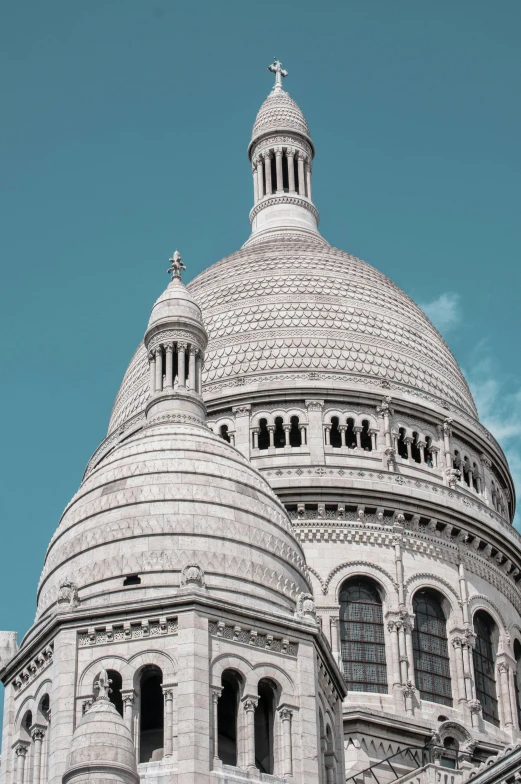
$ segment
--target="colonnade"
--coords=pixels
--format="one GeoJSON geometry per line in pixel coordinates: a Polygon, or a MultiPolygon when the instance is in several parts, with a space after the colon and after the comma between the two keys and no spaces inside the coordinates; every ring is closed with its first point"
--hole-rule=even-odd
{"type": "Polygon", "coordinates": [[[14,784],[43,784],[47,779],[47,759],[48,727],[41,725],[34,725],[29,732],[32,742],[21,740],[15,745],[15,767],[14,784]]]}
{"type": "Polygon", "coordinates": [[[179,342],[173,342],[162,345],[148,353],[149,370],[150,375],[149,379],[150,391],[152,395],[159,392],[172,390],[175,385],[178,389],[185,388],[201,394],[202,390],[202,352],[194,346],[179,342]]]}
{"type": "Polygon", "coordinates": [[[306,153],[290,148],[277,147],[261,152],[252,163],[254,190],[254,200],[255,204],[263,198],[275,194],[281,194],[286,191],[290,194],[305,197],[311,200],[312,196],[311,183],[311,159],[306,153]],[[272,159],[275,159],[275,182],[272,174],[272,159]],[[287,188],[284,187],[284,174],[287,167],[287,188]]]}

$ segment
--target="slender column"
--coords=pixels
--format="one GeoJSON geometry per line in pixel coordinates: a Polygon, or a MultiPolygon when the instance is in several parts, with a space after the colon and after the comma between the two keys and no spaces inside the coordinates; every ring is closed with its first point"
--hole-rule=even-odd
{"type": "Polygon", "coordinates": [[[419,450],[420,456],[420,462],[421,464],[425,464],[425,454],[426,442],[420,441],[418,441],[417,445],[419,450]]]}
{"type": "Polygon", "coordinates": [[[413,654],[412,635],[412,625],[410,617],[404,622],[405,650],[407,658],[408,674],[408,679],[414,687],[415,683],[414,662],[413,654]]]}
{"type": "Polygon", "coordinates": [[[292,776],[292,735],[291,728],[293,711],[287,707],[281,706],[279,709],[279,713],[282,724],[283,748],[283,764],[281,773],[283,777],[292,776]]]}
{"type": "Polygon", "coordinates": [[[396,621],[389,621],[388,626],[388,630],[391,634],[392,666],[393,688],[401,686],[400,659],[398,633],[398,625],[396,621]]]}
{"type": "Polygon", "coordinates": [[[398,626],[399,645],[400,653],[400,668],[402,684],[406,684],[408,677],[408,663],[405,628],[403,623],[399,621],[398,626]]]}
{"type": "Polygon", "coordinates": [[[218,744],[218,702],[222,692],[222,687],[212,687],[212,716],[213,738],[213,757],[214,761],[219,761],[218,744]]]}
{"type": "Polygon", "coordinates": [[[269,434],[269,445],[270,447],[274,447],[274,438],[275,426],[273,425],[268,425],[267,427],[269,434]]]}
{"type": "Polygon", "coordinates": [[[165,389],[171,389],[173,386],[173,348],[174,348],[172,344],[167,344],[165,347],[166,362],[165,383],[165,389]]]}
{"type": "Polygon", "coordinates": [[[298,169],[298,194],[301,196],[305,196],[305,183],[304,162],[304,158],[302,153],[297,153],[298,169]]]}
{"type": "Polygon", "coordinates": [[[339,426],[339,429],[341,437],[341,446],[344,447],[346,446],[346,436],[347,426],[339,426]]]}
{"type": "Polygon", "coordinates": [[[410,437],[405,437],[404,440],[405,443],[407,448],[407,452],[408,460],[412,460],[412,438],[410,437]]]}
{"type": "Polygon", "coordinates": [[[33,784],[40,784],[42,756],[42,746],[45,735],[44,727],[36,726],[31,729],[31,737],[34,743],[33,772],[32,778],[33,784]]]}
{"type": "Polygon", "coordinates": [[[457,690],[458,694],[457,695],[458,703],[461,704],[466,702],[464,675],[463,661],[462,642],[461,637],[454,637],[452,640],[452,645],[454,650],[456,670],[457,690]]]}
{"type": "Polygon", "coordinates": [[[271,195],[272,193],[271,161],[272,156],[271,152],[267,152],[263,154],[264,162],[265,184],[266,188],[265,189],[266,196],[271,195]]]}
{"type": "Polygon", "coordinates": [[[330,445],[330,434],[331,428],[330,426],[326,426],[325,429],[325,445],[330,445]]]}
{"type": "Polygon", "coordinates": [[[156,392],[161,392],[163,388],[162,356],[162,346],[160,346],[155,350],[155,354],[156,360],[155,359],[156,377],[156,381],[155,386],[156,392]]]}
{"type": "MultiPolygon", "coordinates": [[[[510,667],[509,672],[509,689],[510,695],[511,709],[513,724],[514,728],[519,730],[519,717],[518,712],[516,690],[514,676],[514,669],[510,667]]],[[[517,667],[517,661],[516,664],[517,667]]]]}
{"type": "Polygon", "coordinates": [[[354,429],[356,440],[357,448],[361,449],[361,433],[363,429],[361,426],[356,426],[352,429],[354,429]]]}
{"type": "Polygon", "coordinates": [[[498,670],[500,678],[503,715],[504,722],[506,727],[512,727],[513,723],[509,687],[508,679],[509,673],[509,668],[506,662],[500,662],[498,665],[498,670]]]}
{"type": "Polygon", "coordinates": [[[282,161],[283,153],[282,148],[278,148],[275,150],[276,168],[276,193],[283,193],[283,178],[282,161]]]}
{"type": "Polygon", "coordinates": [[[254,449],[258,449],[258,438],[260,430],[260,428],[253,428],[252,432],[253,434],[253,447],[254,449]]]}
{"type": "Polygon", "coordinates": [[[164,757],[171,757],[173,752],[173,687],[163,687],[164,703],[164,757]]]}
{"type": "Polygon", "coordinates": [[[369,434],[371,438],[372,446],[372,450],[375,451],[377,450],[377,440],[378,430],[374,429],[369,429],[369,434]]]}
{"type": "Polygon", "coordinates": [[[28,749],[28,744],[24,742],[20,742],[17,746],[15,750],[16,758],[16,784],[24,784],[24,775],[25,761],[28,749]]]}
{"type": "Polygon", "coordinates": [[[294,150],[287,150],[286,153],[288,168],[289,193],[294,194],[295,192],[295,183],[294,160],[294,150]]]}
{"type": "Polygon", "coordinates": [[[124,719],[128,727],[132,733],[133,727],[133,721],[134,709],[133,709],[135,698],[135,692],[132,688],[132,690],[122,692],[122,696],[124,708],[124,719]]]}
{"type": "Polygon", "coordinates": [[[246,735],[245,739],[246,743],[246,761],[247,769],[254,771],[256,770],[255,759],[255,713],[258,703],[258,697],[254,696],[249,696],[243,699],[243,703],[246,714],[246,725],[245,729],[246,735]]]}
{"type": "Polygon", "coordinates": [[[148,352],[149,370],[149,385],[150,393],[152,396],[155,392],[156,371],[155,364],[155,356],[154,352],[148,352]]]}
{"type": "Polygon", "coordinates": [[[291,425],[285,425],[287,424],[283,425],[284,433],[284,442],[285,446],[289,446],[290,444],[289,437],[290,433],[291,425]]]}
{"type": "Polygon", "coordinates": [[[202,373],[203,359],[200,351],[198,351],[196,358],[196,390],[198,394],[202,394],[202,373]]]}
{"type": "Polygon", "coordinates": [[[261,157],[259,157],[256,162],[257,184],[257,188],[258,200],[262,199],[264,195],[264,189],[263,166],[263,161],[261,157]]]}
{"type": "Polygon", "coordinates": [[[254,191],[254,204],[258,203],[259,198],[258,189],[257,166],[256,162],[252,166],[253,181],[254,191]]]}
{"type": "Polygon", "coordinates": [[[177,342],[178,366],[178,387],[184,388],[186,384],[186,351],[187,345],[184,343],[177,342]]]}
{"type": "Polygon", "coordinates": [[[307,160],[305,166],[306,178],[307,194],[307,198],[311,201],[312,196],[311,189],[311,164],[309,160],[307,160]]]}
{"type": "Polygon", "coordinates": [[[450,469],[452,466],[452,457],[450,449],[450,437],[452,433],[451,427],[452,421],[450,418],[445,419],[442,427],[444,446],[446,467],[450,469]]]}
{"type": "Polygon", "coordinates": [[[326,763],[326,784],[335,784],[335,772],[332,760],[328,760],[326,763]]]}
{"type": "Polygon", "coordinates": [[[339,643],[339,619],[336,615],[330,617],[330,627],[331,647],[334,659],[335,659],[337,663],[341,668],[341,655],[339,643]]]}
{"type": "Polygon", "coordinates": [[[188,385],[189,390],[195,390],[196,362],[196,354],[197,350],[195,347],[191,346],[189,350],[189,364],[188,385]]]}
{"type": "Polygon", "coordinates": [[[307,444],[307,438],[306,427],[303,425],[299,425],[299,429],[301,436],[301,445],[304,446],[307,444]]]}

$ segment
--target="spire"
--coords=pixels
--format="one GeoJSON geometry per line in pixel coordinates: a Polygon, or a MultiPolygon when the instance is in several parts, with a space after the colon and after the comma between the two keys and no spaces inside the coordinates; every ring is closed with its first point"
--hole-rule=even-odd
{"type": "Polygon", "coordinates": [[[274,62],[268,66],[268,70],[275,74],[275,83],[272,89],[273,92],[279,91],[283,91],[282,84],[282,78],[287,76],[288,72],[281,67],[281,62],[274,58],[274,62]]]}
{"type": "Polygon", "coordinates": [[[187,270],[181,259],[181,256],[177,249],[173,255],[171,259],[169,259],[171,266],[168,270],[168,273],[172,275],[172,279],[177,278],[181,279],[183,270],[187,270]]]}

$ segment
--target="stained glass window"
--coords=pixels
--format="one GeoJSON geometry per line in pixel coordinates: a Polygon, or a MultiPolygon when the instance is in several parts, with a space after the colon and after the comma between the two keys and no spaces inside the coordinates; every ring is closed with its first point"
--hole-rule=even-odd
{"type": "Polygon", "coordinates": [[[485,612],[478,612],[474,617],[474,630],[477,636],[476,646],[473,652],[474,671],[477,699],[481,702],[483,718],[499,727],[498,702],[497,698],[495,672],[495,653],[492,634],[493,630],[493,622],[485,612]]]}
{"type": "Polygon", "coordinates": [[[341,652],[345,681],[349,690],[356,691],[388,693],[382,603],[377,587],[371,580],[360,578],[352,578],[344,584],[340,593],[340,630],[341,652]]]}
{"type": "Polygon", "coordinates": [[[453,705],[451,686],[451,681],[448,646],[445,616],[440,601],[434,593],[425,591],[416,594],[413,599],[413,608],[415,615],[415,622],[412,634],[416,684],[422,699],[449,706],[453,705]]]}

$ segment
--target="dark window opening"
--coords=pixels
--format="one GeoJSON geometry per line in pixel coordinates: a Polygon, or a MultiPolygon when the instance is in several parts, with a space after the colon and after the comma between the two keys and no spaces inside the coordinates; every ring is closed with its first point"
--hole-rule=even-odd
{"type": "Polygon", "coordinates": [[[274,445],[277,448],[281,448],[285,446],[285,435],[283,427],[283,421],[282,417],[276,417],[275,420],[274,445]]]}
{"type": "Polygon", "coordinates": [[[293,159],[295,186],[296,192],[299,193],[300,191],[299,177],[298,170],[298,162],[296,154],[293,159]]]}
{"type": "Polygon", "coordinates": [[[129,575],[124,578],[123,585],[126,586],[138,585],[141,584],[141,579],[139,575],[137,574],[132,574],[134,575],[129,575]]]}
{"type": "Polygon", "coordinates": [[[348,418],[347,421],[346,440],[346,444],[349,448],[354,449],[357,447],[356,435],[354,429],[354,418],[348,418]]]}
{"type": "Polygon", "coordinates": [[[264,449],[268,449],[270,441],[269,437],[269,433],[267,427],[267,419],[261,419],[259,423],[258,446],[259,450],[264,449]]]}
{"type": "Polygon", "coordinates": [[[276,686],[268,679],[263,679],[259,682],[258,689],[259,698],[257,707],[255,711],[255,761],[257,769],[264,773],[273,775],[274,769],[273,738],[273,730],[275,707],[275,702],[276,686]]]}
{"type": "Polygon", "coordinates": [[[333,417],[331,420],[330,441],[330,445],[335,448],[341,448],[341,434],[339,428],[339,421],[338,417],[333,417]]]}
{"type": "Polygon", "coordinates": [[[229,443],[230,443],[230,437],[228,433],[228,425],[224,424],[220,426],[220,435],[222,439],[229,443]]]}
{"type": "Polygon", "coordinates": [[[276,158],[273,153],[270,162],[271,173],[272,189],[272,193],[275,193],[277,189],[276,166],[276,158]]]}
{"type": "Polygon", "coordinates": [[[453,462],[453,469],[460,469],[461,462],[461,458],[457,449],[454,451],[453,462]]]}
{"type": "Polygon", "coordinates": [[[296,416],[292,416],[290,420],[291,426],[289,437],[290,447],[300,447],[302,444],[302,436],[301,432],[299,428],[299,418],[296,416]]]}
{"type": "Polygon", "coordinates": [[[222,691],[217,706],[218,734],[218,756],[224,764],[237,766],[237,717],[240,693],[240,678],[235,672],[228,670],[222,674],[222,691]]]}
{"type": "Polygon", "coordinates": [[[178,372],[178,356],[177,351],[173,351],[172,362],[172,382],[174,385],[177,379],[177,383],[179,383],[178,372]]]}
{"type": "Polygon", "coordinates": [[[25,716],[23,722],[23,726],[27,732],[29,732],[33,724],[32,713],[31,711],[28,711],[25,716]]]}
{"type": "Polygon", "coordinates": [[[44,695],[40,703],[40,711],[44,717],[48,720],[49,718],[50,702],[49,697],[48,695],[44,695]]]}
{"type": "Polygon", "coordinates": [[[479,476],[478,468],[476,463],[473,463],[472,472],[472,485],[475,490],[478,491],[479,487],[478,482],[478,474],[479,476]]]}
{"type": "Polygon", "coordinates": [[[399,428],[399,436],[397,441],[397,445],[398,451],[399,456],[405,459],[408,459],[408,452],[407,445],[405,441],[406,436],[406,432],[404,428],[399,428]]]}
{"type": "Polygon", "coordinates": [[[421,463],[421,458],[420,447],[418,446],[419,436],[417,432],[413,432],[413,440],[411,446],[411,455],[413,460],[417,463],[421,463]]]}
{"type": "Polygon", "coordinates": [[[107,670],[108,677],[112,682],[110,685],[109,699],[121,716],[123,717],[123,700],[121,692],[122,686],[122,677],[120,673],[114,670],[107,670]]]}
{"type": "Polygon", "coordinates": [[[462,463],[462,476],[461,478],[470,488],[471,484],[471,471],[469,462],[467,456],[462,463]]]}
{"type": "Polygon", "coordinates": [[[288,164],[288,160],[285,153],[282,159],[283,186],[284,193],[289,193],[289,185],[288,164]]]}
{"type": "Polygon", "coordinates": [[[348,690],[355,691],[388,693],[382,602],[376,585],[371,580],[354,577],[345,582],[340,593],[340,623],[341,653],[345,680],[348,690]]]}
{"type": "Polygon", "coordinates": [[[477,636],[473,656],[477,699],[481,702],[483,718],[499,727],[499,718],[495,674],[495,646],[493,640],[494,625],[492,619],[484,611],[478,611],[474,617],[474,631],[477,636]]]}
{"type": "Polygon", "coordinates": [[[516,668],[514,672],[514,684],[519,727],[521,725],[521,650],[521,643],[516,639],[514,643],[514,654],[516,662],[516,668]]]}
{"type": "Polygon", "coordinates": [[[143,671],[140,683],[140,750],[139,761],[142,763],[161,759],[163,755],[164,709],[164,702],[162,690],[162,674],[159,668],[152,666],[143,671]]]}
{"type": "Polygon", "coordinates": [[[440,599],[434,591],[419,591],[413,598],[413,607],[415,615],[415,623],[412,634],[413,642],[413,651],[416,679],[416,683],[422,699],[449,706],[453,705],[446,621],[440,599]]]}
{"type": "Polygon", "coordinates": [[[372,451],[372,441],[371,436],[369,433],[369,423],[366,419],[362,422],[361,443],[361,448],[365,451],[372,451]]]}
{"type": "Polygon", "coordinates": [[[433,467],[433,463],[432,442],[432,437],[426,437],[425,460],[428,467],[433,467]]]}

